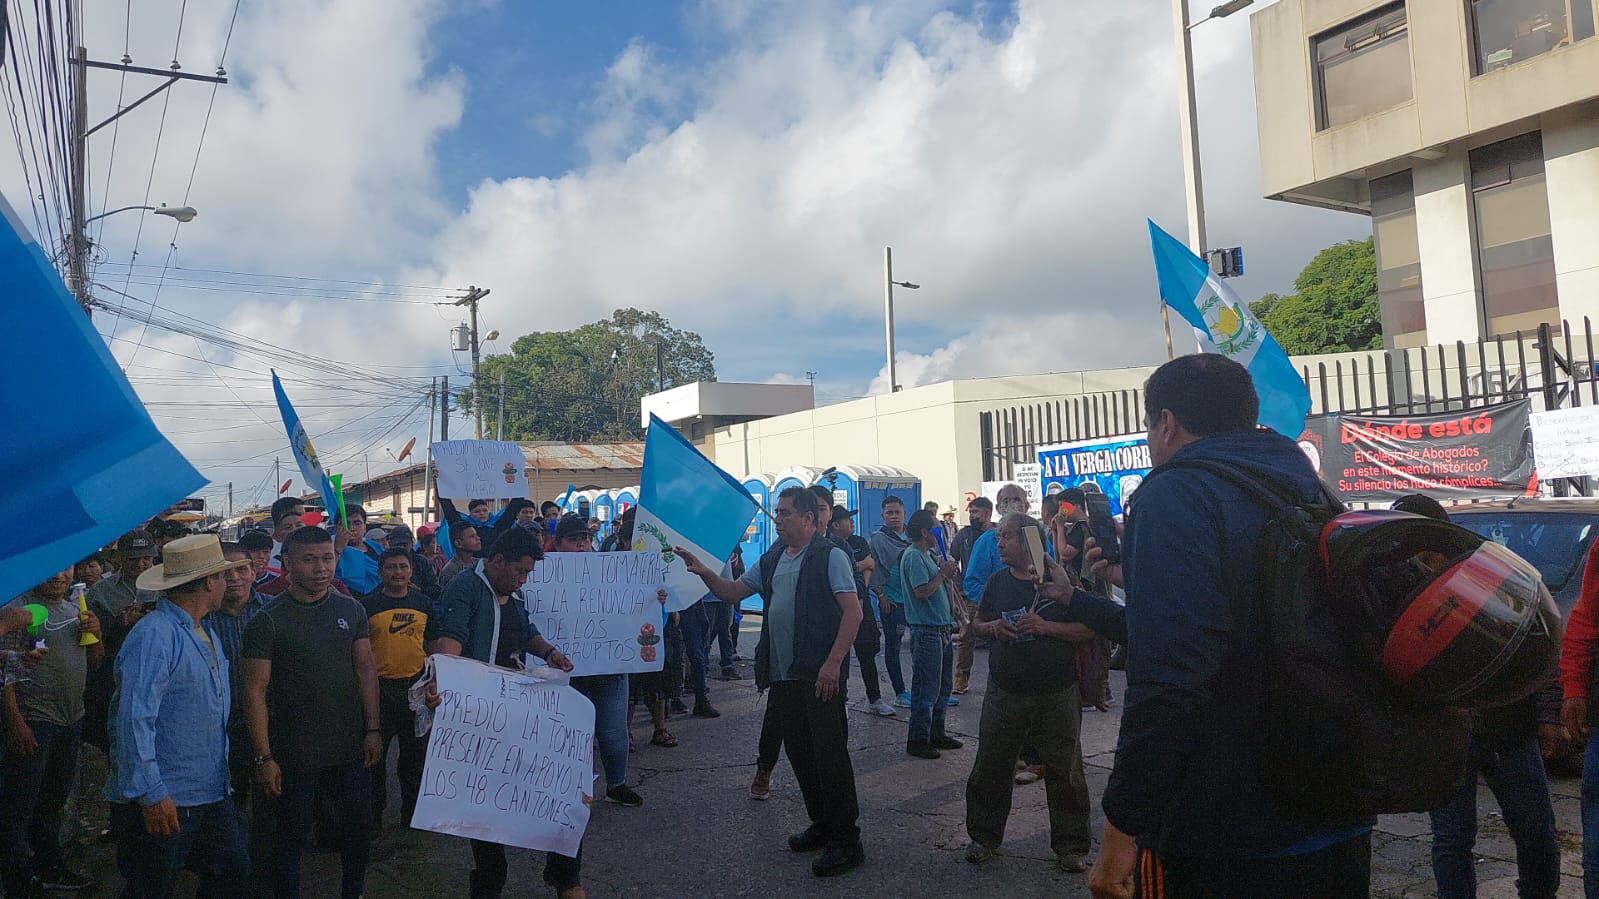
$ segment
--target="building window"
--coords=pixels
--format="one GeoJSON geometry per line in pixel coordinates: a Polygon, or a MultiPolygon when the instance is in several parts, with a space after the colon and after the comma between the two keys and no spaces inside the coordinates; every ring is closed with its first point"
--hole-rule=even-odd
{"type": "Polygon", "coordinates": [[[1318,131],[1343,125],[1411,100],[1413,95],[1406,11],[1403,3],[1396,3],[1313,38],[1312,48],[1317,90],[1318,131]]]}
{"type": "Polygon", "coordinates": [[[1560,327],[1550,220],[1540,133],[1534,132],[1474,150],[1469,154],[1484,310],[1489,336],[1531,331],[1544,322],[1560,327]]]}
{"type": "Polygon", "coordinates": [[[1369,182],[1378,274],[1378,287],[1384,337],[1389,348],[1409,348],[1425,345],[1426,327],[1412,173],[1407,170],[1369,182]]]}
{"type": "Polygon", "coordinates": [[[1595,36],[1595,15],[1594,0],[1468,0],[1474,47],[1474,74],[1482,75],[1595,36]]]}

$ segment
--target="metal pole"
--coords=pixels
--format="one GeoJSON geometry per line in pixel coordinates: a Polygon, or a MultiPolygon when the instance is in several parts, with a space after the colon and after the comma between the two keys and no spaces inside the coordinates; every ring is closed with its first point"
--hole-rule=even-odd
{"type": "Polygon", "coordinates": [[[233,518],[233,483],[228,481],[227,488],[228,518],[233,518]]]}
{"type": "Polygon", "coordinates": [[[440,396],[440,441],[449,441],[449,400],[448,379],[447,375],[442,377],[440,396]]]}
{"type": "Polygon", "coordinates": [[[475,422],[475,438],[479,440],[483,439],[482,401],[479,381],[480,377],[480,352],[478,322],[478,299],[474,296],[470,304],[470,317],[472,360],[472,375],[473,379],[472,392],[475,422]]]}
{"type": "Polygon", "coordinates": [[[432,507],[432,481],[431,477],[432,461],[431,447],[434,433],[434,419],[433,415],[434,407],[438,398],[438,380],[435,376],[429,395],[429,428],[424,475],[424,497],[422,517],[422,523],[426,523],[429,519],[432,507]]]}
{"type": "Polygon", "coordinates": [[[496,433],[496,440],[503,440],[504,429],[506,373],[505,367],[502,366],[499,379],[499,396],[498,411],[496,433]]]}
{"type": "MultiPolygon", "coordinates": [[[[1178,75],[1180,84],[1179,119],[1183,136],[1182,151],[1190,249],[1203,259],[1206,249],[1199,137],[1197,127],[1197,102],[1194,81],[1194,69],[1187,0],[1172,0],[1174,29],[1178,59],[1178,75]]],[[[1169,317],[1163,305],[1163,320],[1165,324],[1169,359],[1173,356],[1169,317]]]]}
{"type": "Polygon", "coordinates": [[[72,292],[87,315],[92,315],[90,308],[91,295],[87,275],[88,244],[86,234],[87,172],[86,168],[88,111],[87,102],[87,52],[84,47],[77,47],[72,64],[73,115],[71,148],[72,154],[70,229],[67,248],[72,292]]]}
{"type": "Polygon", "coordinates": [[[887,370],[891,393],[898,391],[895,360],[895,345],[893,299],[892,252],[891,247],[885,247],[885,319],[887,370]]]}

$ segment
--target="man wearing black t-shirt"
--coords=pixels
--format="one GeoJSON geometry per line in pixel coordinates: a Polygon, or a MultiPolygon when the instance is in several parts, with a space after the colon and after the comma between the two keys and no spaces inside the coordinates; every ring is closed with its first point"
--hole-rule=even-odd
{"type": "MultiPolygon", "coordinates": [[[[526,652],[543,658],[549,666],[571,673],[574,665],[545,639],[531,622],[518,592],[543,554],[536,533],[516,527],[500,537],[487,556],[445,588],[436,617],[429,622],[428,637],[434,652],[513,669],[521,668],[526,652]]],[[[469,895],[474,899],[498,899],[503,893],[509,873],[505,845],[473,838],[470,843],[475,867],[469,872],[469,895]]],[[[581,843],[576,858],[548,852],[544,872],[545,882],[557,889],[560,899],[581,896],[581,843]]],[[[430,707],[436,707],[440,699],[435,687],[430,689],[426,700],[430,707]]]]}
{"type": "Polygon", "coordinates": [[[381,756],[377,667],[372,652],[366,612],[356,600],[331,589],[336,562],[332,535],[318,527],[303,527],[284,540],[283,559],[288,585],[285,597],[262,611],[247,625],[243,638],[247,722],[253,747],[256,778],[269,796],[278,799],[276,830],[269,864],[274,893],[279,897],[298,897],[302,850],[310,833],[315,802],[326,798],[338,809],[343,867],[342,897],[352,899],[362,896],[370,848],[370,781],[367,771],[381,756]]]}
{"type": "Polygon", "coordinates": [[[368,617],[371,646],[379,679],[381,757],[371,771],[373,825],[380,828],[387,798],[387,753],[391,740],[399,741],[397,773],[401,789],[401,825],[408,825],[415,809],[426,757],[426,739],[416,735],[414,716],[409,706],[408,690],[425,665],[424,636],[433,602],[412,583],[414,573],[408,544],[385,549],[378,560],[379,588],[360,598],[368,617]]]}
{"type": "Polygon", "coordinates": [[[858,593],[862,603],[862,621],[853,647],[866,695],[866,710],[885,717],[895,717],[893,704],[882,697],[876,658],[881,649],[881,632],[870,607],[870,597],[867,589],[875,564],[868,542],[855,533],[854,517],[857,513],[841,505],[832,506],[828,534],[831,540],[850,554],[858,593]]]}
{"type": "MultiPolygon", "coordinates": [[[[1026,529],[1041,527],[1032,517],[1014,512],[1003,519],[996,535],[1002,567],[986,582],[974,627],[991,642],[989,665],[990,680],[981,714],[978,752],[966,789],[966,823],[971,842],[965,858],[975,864],[989,860],[1001,844],[1012,801],[1014,764],[1024,742],[1031,741],[1043,758],[1052,847],[1061,871],[1083,873],[1092,842],[1079,736],[1081,714],[1073,643],[1094,638],[1096,631],[1125,640],[1125,619],[1114,602],[1079,591],[1059,593],[1064,584],[1053,585],[1065,602],[1041,595],[1025,538],[1026,529]]],[[[1065,581],[1065,570],[1052,564],[1052,577],[1065,581]]]]}

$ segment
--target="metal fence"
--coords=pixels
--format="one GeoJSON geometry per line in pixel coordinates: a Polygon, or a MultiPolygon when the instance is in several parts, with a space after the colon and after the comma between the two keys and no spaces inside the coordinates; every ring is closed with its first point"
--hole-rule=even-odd
{"type": "MultiPolygon", "coordinates": [[[[1312,399],[1312,414],[1344,412],[1371,415],[1403,415],[1473,409],[1527,398],[1535,411],[1599,404],[1599,380],[1596,376],[1593,323],[1585,316],[1579,329],[1564,321],[1559,329],[1542,324],[1536,332],[1501,336],[1486,341],[1331,356],[1299,367],[1312,399]]],[[[1012,477],[1014,464],[1034,461],[1041,446],[1140,433],[1145,429],[1142,390],[1127,389],[1011,406],[979,413],[983,479],[991,482],[1012,477]]]]}

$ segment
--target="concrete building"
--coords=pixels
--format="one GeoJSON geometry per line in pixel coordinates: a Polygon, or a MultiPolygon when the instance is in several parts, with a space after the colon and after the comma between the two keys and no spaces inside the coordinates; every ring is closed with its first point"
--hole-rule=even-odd
{"type": "Polygon", "coordinates": [[[1599,44],[1593,0],[1281,0],[1252,16],[1253,56],[1263,193],[1269,198],[1371,215],[1376,241],[1384,336],[1389,349],[1483,339],[1569,320],[1579,332],[1584,315],[1599,320],[1599,44]]]}

